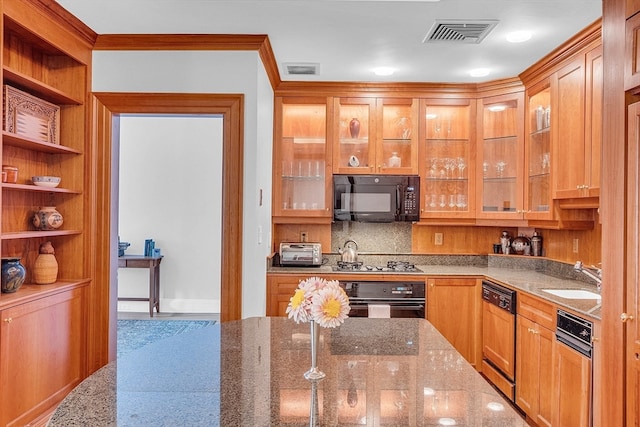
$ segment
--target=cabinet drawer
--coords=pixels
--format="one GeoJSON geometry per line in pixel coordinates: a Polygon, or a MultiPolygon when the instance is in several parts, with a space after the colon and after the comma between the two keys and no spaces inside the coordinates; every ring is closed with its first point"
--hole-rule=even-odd
{"type": "Polygon", "coordinates": [[[556,311],[554,305],[522,293],[518,293],[517,298],[517,314],[518,314],[550,330],[554,331],[556,327],[556,311]]]}

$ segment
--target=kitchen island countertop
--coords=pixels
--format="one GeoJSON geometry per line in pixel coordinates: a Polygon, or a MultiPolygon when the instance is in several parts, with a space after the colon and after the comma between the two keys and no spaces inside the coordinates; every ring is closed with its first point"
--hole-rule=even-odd
{"type": "Polygon", "coordinates": [[[93,425],[125,427],[153,425],[226,426],[421,425],[458,425],[492,427],[515,427],[527,425],[525,421],[444,338],[429,322],[423,319],[375,319],[349,318],[337,329],[321,329],[318,365],[327,377],[316,383],[305,380],[302,375],[310,366],[309,324],[298,324],[286,318],[251,318],[245,320],[220,323],[153,343],[122,356],[117,362],[113,362],[89,377],[65,398],[51,418],[48,427],[93,425]],[[317,411],[310,410],[317,403],[317,411]]]}

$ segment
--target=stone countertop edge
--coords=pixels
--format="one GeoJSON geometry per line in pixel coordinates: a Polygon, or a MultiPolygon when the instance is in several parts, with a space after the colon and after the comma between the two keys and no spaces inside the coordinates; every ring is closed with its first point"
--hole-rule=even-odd
{"type": "MultiPolygon", "coordinates": [[[[538,270],[545,268],[545,264],[553,264],[549,269],[556,274],[563,274],[559,270],[572,271],[574,267],[553,261],[541,258],[510,256],[489,256],[488,266],[486,256],[481,256],[477,266],[472,256],[464,256],[463,260],[469,262],[465,265],[458,265],[447,256],[429,256],[425,257],[417,255],[405,256],[394,254],[396,258],[410,258],[422,272],[354,272],[334,271],[332,266],[336,263],[329,263],[319,267],[269,267],[266,272],[271,273],[309,274],[309,276],[335,274],[362,275],[363,279],[370,274],[382,275],[425,276],[473,276],[482,277],[520,292],[524,292],[552,303],[558,306],[588,317],[592,320],[601,320],[601,300],[585,299],[568,299],[559,297],[544,291],[543,289],[581,289],[598,293],[597,288],[594,284],[570,278],[562,278],[550,275],[538,270]],[[421,261],[444,261],[445,264],[422,264],[421,261]]],[[[387,254],[385,259],[390,258],[387,254]]]]}

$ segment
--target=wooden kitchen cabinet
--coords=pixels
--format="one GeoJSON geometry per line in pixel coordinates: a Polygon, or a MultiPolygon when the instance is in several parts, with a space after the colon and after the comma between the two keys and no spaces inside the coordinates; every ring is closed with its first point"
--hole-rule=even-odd
{"type": "Polygon", "coordinates": [[[525,189],[525,202],[526,218],[553,219],[552,203],[551,172],[552,164],[551,125],[551,108],[552,110],[550,81],[546,80],[536,85],[527,89],[528,106],[527,115],[527,139],[525,147],[525,160],[527,175],[527,181],[525,189]]]}
{"type": "Polygon", "coordinates": [[[267,303],[266,316],[287,316],[286,311],[288,304],[296,289],[301,281],[307,279],[311,275],[300,275],[284,274],[280,275],[274,274],[267,274],[267,303]]]}
{"type": "Polygon", "coordinates": [[[453,277],[451,278],[427,278],[427,318],[434,326],[456,349],[472,366],[479,370],[482,362],[482,328],[481,279],[466,277],[453,277]]]}
{"type": "Polygon", "coordinates": [[[556,341],[553,354],[553,379],[554,387],[552,397],[554,404],[553,426],[560,427],[589,427],[591,423],[591,408],[592,372],[591,359],[563,344],[556,341]]]}
{"type": "MultiPolygon", "coordinates": [[[[554,199],[593,198],[592,206],[597,207],[600,188],[600,160],[603,82],[602,47],[599,45],[587,52],[579,55],[570,63],[555,73],[552,79],[552,104],[553,140],[553,158],[558,160],[553,163],[554,199]]],[[[585,206],[582,200],[580,206],[585,206]]]]}
{"type": "Polygon", "coordinates": [[[420,115],[421,119],[420,174],[422,178],[421,193],[421,218],[475,218],[475,175],[476,165],[475,138],[476,102],[468,99],[426,99],[422,101],[420,115]]]}
{"type": "Polygon", "coordinates": [[[553,354],[555,339],[555,306],[522,293],[518,293],[516,329],[516,405],[540,426],[553,426],[553,422],[555,402],[554,403],[553,354]]]}
{"type": "Polygon", "coordinates": [[[524,97],[522,92],[513,94],[492,97],[479,100],[478,115],[477,119],[478,123],[477,186],[477,217],[495,219],[522,219],[524,210],[524,97]]]}
{"type": "MultiPolygon", "coordinates": [[[[638,92],[640,85],[640,14],[635,14],[627,19],[625,23],[625,53],[624,76],[624,82],[625,90],[634,92],[638,92]]],[[[640,9],[640,0],[635,0],[638,4],[640,9]]]]}
{"type": "Polygon", "coordinates": [[[44,285],[39,288],[35,285],[29,285],[21,292],[27,296],[20,297],[18,293],[1,296],[0,312],[0,426],[21,426],[28,425],[55,407],[86,375],[86,351],[87,333],[85,287],[73,285],[57,291],[55,285],[44,285]]]}
{"type": "Polygon", "coordinates": [[[311,97],[287,98],[278,97],[275,101],[275,125],[273,172],[273,214],[275,223],[298,222],[304,218],[320,218],[328,222],[332,215],[332,202],[331,141],[327,118],[333,109],[326,97],[315,98],[311,97]]]}
{"type": "Polygon", "coordinates": [[[379,174],[414,175],[418,173],[418,101],[410,98],[335,98],[333,129],[334,135],[333,172],[337,174],[379,174]]]}

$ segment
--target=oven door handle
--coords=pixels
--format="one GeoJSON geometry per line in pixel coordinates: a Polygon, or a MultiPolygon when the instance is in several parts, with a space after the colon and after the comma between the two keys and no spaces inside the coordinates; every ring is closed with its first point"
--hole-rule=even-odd
{"type": "Polygon", "coordinates": [[[350,309],[359,309],[368,308],[369,305],[378,305],[376,304],[385,305],[389,305],[392,309],[397,310],[411,310],[422,309],[425,307],[424,304],[418,304],[414,303],[408,304],[398,304],[397,302],[391,303],[379,302],[381,303],[362,303],[350,304],[350,309]]]}

